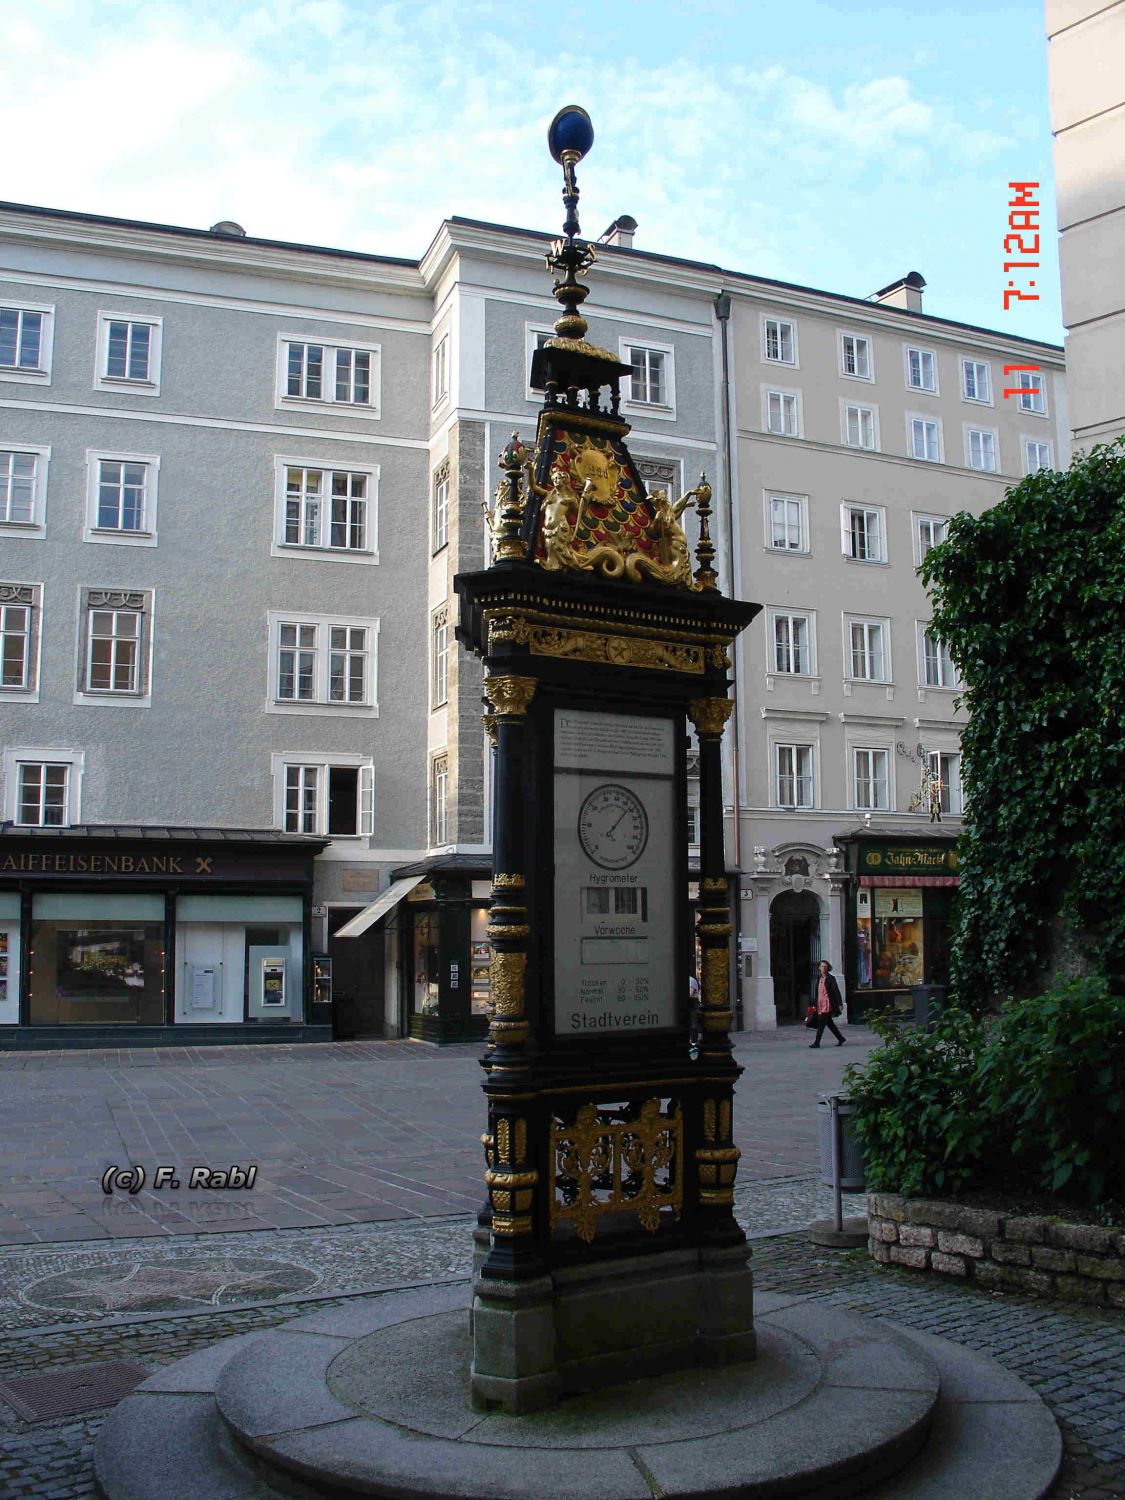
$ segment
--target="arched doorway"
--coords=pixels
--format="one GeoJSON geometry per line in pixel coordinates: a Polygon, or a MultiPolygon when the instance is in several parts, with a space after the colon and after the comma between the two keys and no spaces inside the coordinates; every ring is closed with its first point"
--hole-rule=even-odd
{"type": "Polygon", "coordinates": [[[777,1020],[780,1025],[802,1020],[809,1002],[813,975],[821,956],[819,903],[811,892],[786,891],[776,897],[770,908],[770,965],[773,982],[777,1020]]]}

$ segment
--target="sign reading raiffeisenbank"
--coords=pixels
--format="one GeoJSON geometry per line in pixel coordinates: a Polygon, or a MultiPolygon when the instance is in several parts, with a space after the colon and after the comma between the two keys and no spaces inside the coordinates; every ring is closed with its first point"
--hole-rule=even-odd
{"type": "Polygon", "coordinates": [[[861,873],[880,874],[914,873],[919,874],[958,873],[958,858],[956,848],[952,845],[927,846],[907,845],[860,845],[857,867],[861,873]]]}

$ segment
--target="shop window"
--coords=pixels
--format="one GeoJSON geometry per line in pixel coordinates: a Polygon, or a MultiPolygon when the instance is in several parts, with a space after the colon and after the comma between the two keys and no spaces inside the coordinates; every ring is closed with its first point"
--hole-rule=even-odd
{"type": "Polygon", "coordinates": [[[439,1009],[439,918],[436,909],[414,913],[414,960],[413,1009],[415,1014],[436,1016],[439,1009]]]}
{"type": "Polygon", "coordinates": [[[875,988],[902,988],[923,982],[924,964],[923,891],[919,889],[876,888],[872,893],[874,909],[874,963],[873,982],[875,988]]]}
{"type": "Polygon", "coordinates": [[[489,912],[487,907],[479,906],[471,909],[471,1013],[475,1016],[488,1016],[492,1012],[491,989],[491,949],[487,935],[489,912]]]}
{"type": "Polygon", "coordinates": [[[30,1020],[33,1025],[72,1024],[162,1024],[164,1017],[164,897],[157,895],[43,895],[34,901],[31,940],[30,1020]]]}

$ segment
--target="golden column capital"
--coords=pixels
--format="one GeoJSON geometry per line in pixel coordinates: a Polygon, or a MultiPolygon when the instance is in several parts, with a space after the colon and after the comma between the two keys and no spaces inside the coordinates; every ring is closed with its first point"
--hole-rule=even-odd
{"type": "Polygon", "coordinates": [[[733,710],[733,702],[728,698],[696,698],[689,702],[689,716],[699,736],[721,737],[725,725],[733,710]]]}
{"type": "Polygon", "coordinates": [[[538,679],[532,677],[514,676],[488,676],[484,684],[484,691],[498,716],[521,716],[525,714],[538,686],[538,679]]]}

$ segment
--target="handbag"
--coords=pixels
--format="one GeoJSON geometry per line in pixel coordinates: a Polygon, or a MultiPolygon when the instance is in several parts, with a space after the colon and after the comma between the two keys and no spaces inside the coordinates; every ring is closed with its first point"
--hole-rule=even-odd
{"type": "Polygon", "coordinates": [[[810,1004],[806,1012],[804,1023],[805,1028],[811,1029],[815,1029],[817,1024],[817,1014],[816,1007],[810,1004]]]}

